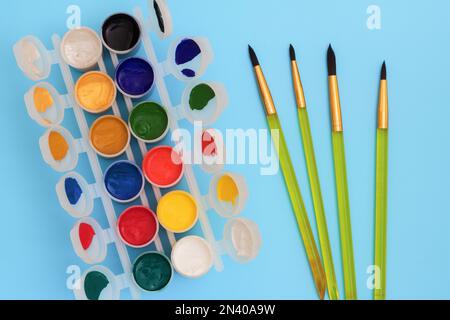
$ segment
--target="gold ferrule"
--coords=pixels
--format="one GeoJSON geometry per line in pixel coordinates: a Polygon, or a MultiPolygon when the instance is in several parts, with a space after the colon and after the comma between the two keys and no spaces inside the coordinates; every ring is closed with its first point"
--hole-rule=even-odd
{"type": "Polygon", "coordinates": [[[306,108],[306,102],[303,88],[299,71],[298,66],[296,61],[291,61],[291,63],[293,82],[294,90],[296,98],[297,106],[299,109],[306,108]]]}
{"type": "Polygon", "coordinates": [[[329,87],[330,111],[331,109],[332,132],[342,132],[343,130],[341,110],[339,92],[337,77],[334,75],[328,77],[329,87]]]}
{"type": "Polygon", "coordinates": [[[256,76],[257,79],[260,92],[261,98],[263,102],[266,112],[267,115],[272,115],[277,113],[276,110],[271,93],[263,73],[261,68],[259,65],[254,67],[256,76]]]}
{"type": "Polygon", "coordinates": [[[380,83],[379,99],[378,112],[378,128],[381,129],[388,129],[388,94],[387,81],[385,80],[381,80],[380,83]]]}

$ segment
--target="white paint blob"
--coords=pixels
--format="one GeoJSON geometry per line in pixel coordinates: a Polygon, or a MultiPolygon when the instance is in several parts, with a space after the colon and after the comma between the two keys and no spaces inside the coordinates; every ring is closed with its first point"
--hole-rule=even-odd
{"type": "Polygon", "coordinates": [[[209,244],[204,239],[197,236],[187,236],[177,242],[172,251],[172,262],[175,270],[182,275],[189,278],[197,278],[207,274],[210,270],[213,264],[212,250],[209,244]]]}
{"type": "Polygon", "coordinates": [[[78,29],[74,29],[67,32],[61,42],[61,54],[66,63],[77,69],[84,70],[89,69],[95,66],[99,60],[102,54],[102,43],[100,38],[94,30],[86,27],[83,27],[78,29]]]}
{"type": "Polygon", "coordinates": [[[243,222],[237,221],[231,226],[231,237],[232,243],[238,257],[245,258],[250,258],[254,254],[253,245],[253,241],[251,233],[247,226],[243,222]]]}

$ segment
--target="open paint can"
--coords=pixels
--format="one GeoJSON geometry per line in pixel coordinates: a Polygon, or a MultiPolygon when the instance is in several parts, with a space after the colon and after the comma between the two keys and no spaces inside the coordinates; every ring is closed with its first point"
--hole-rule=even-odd
{"type": "Polygon", "coordinates": [[[226,218],[231,218],[237,216],[244,210],[248,197],[248,192],[247,185],[243,177],[234,173],[219,173],[214,176],[211,181],[209,195],[208,197],[210,206],[220,215],[226,218]]]}
{"type": "Polygon", "coordinates": [[[79,78],[75,85],[74,94],[76,102],[81,108],[90,113],[97,114],[104,112],[110,108],[111,108],[116,99],[116,87],[114,82],[109,75],[99,71],[92,71],[84,74],[79,78]]]}
{"type": "Polygon", "coordinates": [[[174,269],[183,276],[189,278],[198,278],[203,276],[209,272],[213,265],[213,252],[211,247],[205,239],[197,236],[187,236],[176,242],[172,250],[171,259],[174,269]]]}
{"type": "Polygon", "coordinates": [[[181,38],[173,43],[169,52],[169,57],[166,65],[170,67],[170,70],[166,70],[177,78],[182,81],[192,81],[201,77],[202,76],[213,59],[213,53],[208,40],[203,38],[181,38]]]}
{"type": "Polygon", "coordinates": [[[180,191],[176,190],[168,193],[161,198],[157,207],[157,216],[160,224],[167,230],[174,233],[184,233],[190,230],[194,227],[198,220],[199,215],[198,210],[198,205],[194,197],[185,191],[180,191]]]}
{"type": "Polygon", "coordinates": [[[131,112],[129,118],[129,125],[131,132],[135,138],[145,143],[156,143],[164,139],[169,131],[169,115],[165,108],[159,104],[154,102],[142,102],[135,106],[131,112]]]}
{"type": "Polygon", "coordinates": [[[102,39],[103,43],[108,50],[114,53],[121,55],[127,54],[133,51],[140,44],[142,31],[141,32],[141,27],[136,19],[131,15],[124,13],[116,13],[107,18],[102,25],[102,39]]]}
{"type": "Polygon", "coordinates": [[[118,233],[122,241],[129,246],[135,248],[142,248],[151,244],[159,233],[159,224],[155,213],[148,208],[141,206],[134,206],[125,210],[120,216],[117,223],[117,227],[118,233]]]}
{"type": "Polygon", "coordinates": [[[115,73],[115,82],[118,89],[122,94],[133,99],[138,99],[145,96],[153,89],[155,82],[155,76],[154,69],[150,63],[145,59],[137,57],[131,57],[122,61],[117,67],[115,73]]]}
{"type": "Polygon", "coordinates": [[[121,289],[120,282],[116,276],[108,269],[102,266],[94,266],[84,272],[81,278],[79,289],[76,289],[75,292],[76,297],[81,300],[89,300],[93,301],[104,300],[118,300],[120,297],[120,291],[121,289]]]}
{"type": "Polygon", "coordinates": [[[262,243],[261,235],[257,225],[253,222],[247,219],[241,218],[235,218],[227,222],[224,229],[224,240],[223,238],[224,250],[236,261],[242,263],[246,263],[256,258],[259,253],[262,243]]]}
{"type": "Polygon", "coordinates": [[[66,172],[72,170],[77,166],[78,160],[78,155],[82,150],[79,149],[79,144],[76,144],[74,139],[70,132],[64,128],[59,126],[55,126],[48,129],[46,133],[40,138],[39,143],[41,151],[44,161],[52,167],[55,171],[62,172],[66,172]]]}
{"type": "Polygon", "coordinates": [[[59,201],[64,210],[70,214],[73,218],[82,218],[91,215],[94,205],[94,198],[97,198],[93,194],[93,186],[90,186],[82,176],[75,172],[71,172],[62,177],[56,186],[56,190],[59,201]]]}
{"type": "Polygon", "coordinates": [[[141,170],[135,163],[125,160],[121,160],[110,165],[104,173],[104,186],[107,193],[114,201],[121,203],[129,203],[134,201],[140,196],[144,189],[145,181],[141,170]]]}
{"type": "Polygon", "coordinates": [[[87,264],[97,264],[103,262],[106,257],[107,251],[108,240],[105,236],[105,232],[95,220],[91,218],[84,218],[77,222],[71,231],[70,236],[74,250],[79,257],[87,264]]]}
{"type": "Polygon", "coordinates": [[[173,269],[170,261],[164,254],[157,252],[148,252],[139,256],[133,264],[132,274],[135,284],[141,289],[146,292],[153,292],[160,291],[168,286],[173,276],[173,269]]]}
{"type": "Polygon", "coordinates": [[[175,151],[173,147],[167,146],[160,146],[152,149],[145,155],[142,166],[145,177],[150,184],[159,188],[169,188],[173,187],[179,183],[183,177],[184,173],[184,165],[180,155],[175,151]]]}
{"type": "Polygon", "coordinates": [[[111,115],[107,115],[99,118],[95,121],[91,127],[89,135],[90,146],[95,150],[96,153],[106,158],[114,158],[119,156],[125,152],[130,145],[131,135],[127,124],[123,121],[121,117],[111,115]]]}
{"type": "Polygon", "coordinates": [[[102,56],[103,48],[101,39],[95,31],[86,27],[82,27],[78,28],[72,29],[65,34],[61,42],[60,50],[60,54],[63,60],[70,66],[76,69],[84,71],[95,67],[102,56]]]}
{"type": "Polygon", "coordinates": [[[214,123],[221,115],[228,103],[228,99],[226,91],[223,85],[215,83],[200,81],[195,81],[187,86],[183,94],[182,101],[183,112],[186,118],[192,123],[201,121],[204,126],[208,126],[214,123]]]}
{"type": "Polygon", "coordinates": [[[65,108],[62,98],[53,85],[47,82],[42,82],[35,85],[26,93],[24,98],[28,114],[35,122],[44,127],[60,125],[64,118],[65,108]]]}

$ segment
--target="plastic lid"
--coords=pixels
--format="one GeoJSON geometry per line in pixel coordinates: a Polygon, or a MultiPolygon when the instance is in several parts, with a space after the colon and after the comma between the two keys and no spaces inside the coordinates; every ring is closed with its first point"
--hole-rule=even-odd
{"type": "Polygon", "coordinates": [[[46,79],[50,74],[52,62],[51,57],[48,51],[39,39],[33,36],[26,36],[14,45],[13,50],[17,63],[19,67],[27,77],[34,81],[38,81],[46,79]]]}
{"type": "Polygon", "coordinates": [[[94,266],[83,273],[81,280],[79,289],[75,291],[77,298],[83,300],[118,300],[120,297],[120,287],[116,277],[110,270],[102,266],[94,266]]]}
{"type": "Polygon", "coordinates": [[[61,124],[64,118],[64,114],[65,112],[61,96],[54,87],[54,86],[47,82],[41,82],[32,87],[25,95],[24,99],[29,116],[40,125],[44,127],[49,127],[61,124]]]}
{"type": "Polygon", "coordinates": [[[56,190],[59,201],[64,210],[68,212],[72,216],[76,218],[81,218],[89,216],[92,213],[94,204],[94,196],[92,193],[91,188],[82,176],[75,172],[71,172],[62,177],[56,186],[56,190]]]}
{"type": "Polygon", "coordinates": [[[228,97],[225,88],[222,84],[200,81],[195,81],[187,86],[182,98],[183,109],[187,119],[192,123],[196,121],[201,121],[205,127],[206,126],[213,124],[221,115],[228,103],[228,97]]]}
{"type": "Polygon", "coordinates": [[[209,200],[212,207],[216,210],[218,214],[226,218],[234,217],[242,212],[246,204],[248,197],[248,191],[246,181],[242,176],[232,173],[219,173],[212,178],[210,186],[209,200]]]}
{"type": "Polygon", "coordinates": [[[58,126],[55,126],[48,129],[46,133],[40,138],[39,142],[44,161],[48,164],[55,170],[59,172],[66,172],[72,170],[77,166],[78,160],[78,151],[73,137],[69,131],[62,127],[58,126]]]}
{"type": "Polygon", "coordinates": [[[253,222],[247,219],[239,218],[230,220],[225,226],[224,236],[225,249],[233,259],[241,263],[245,263],[254,259],[259,253],[262,243],[260,232],[257,225],[253,222]]]}
{"type": "Polygon", "coordinates": [[[88,264],[97,264],[103,262],[107,253],[107,242],[104,236],[104,231],[94,219],[90,218],[84,218],[77,222],[71,231],[70,236],[73,247],[78,257],[88,264]]]}
{"type": "Polygon", "coordinates": [[[160,39],[168,38],[172,33],[173,27],[172,22],[172,18],[168,7],[165,0],[148,0],[149,6],[150,16],[149,18],[152,29],[156,32],[160,39]]]}

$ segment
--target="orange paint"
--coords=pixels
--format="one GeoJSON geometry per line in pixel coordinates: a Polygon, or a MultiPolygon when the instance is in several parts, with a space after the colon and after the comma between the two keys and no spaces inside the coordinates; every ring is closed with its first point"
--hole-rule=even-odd
{"type": "Polygon", "coordinates": [[[124,152],[128,145],[130,140],[130,133],[127,125],[121,118],[114,116],[109,115],[98,118],[92,126],[90,132],[90,141],[93,148],[100,154],[106,157],[114,157],[119,155],[124,152]]]}
{"type": "Polygon", "coordinates": [[[53,131],[51,131],[49,137],[49,145],[51,153],[55,161],[59,161],[63,160],[66,156],[68,152],[69,148],[69,146],[66,140],[59,132],[53,131]]]}
{"type": "Polygon", "coordinates": [[[54,102],[53,98],[49,91],[47,89],[39,87],[36,87],[34,91],[34,97],[33,95],[34,100],[34,104],[36,109],[39,113],[43,113],[47,111],[49,108],[53,106],[54,102]]]}
{"type": "Polygon", "coordinates": [[[107,74],[96,71],[92,71],[81,76],[77,82],[75,88],[75,96],[78,103],[85,110],[92,113],[100,113],[110,108],[114,102],[116,97],[116,90],[114,82],[107,74]]]}

